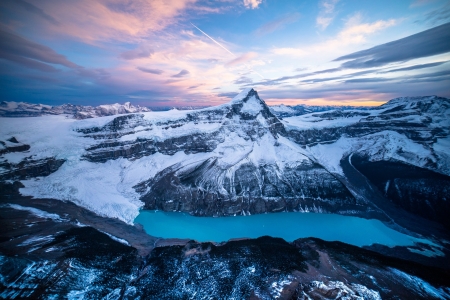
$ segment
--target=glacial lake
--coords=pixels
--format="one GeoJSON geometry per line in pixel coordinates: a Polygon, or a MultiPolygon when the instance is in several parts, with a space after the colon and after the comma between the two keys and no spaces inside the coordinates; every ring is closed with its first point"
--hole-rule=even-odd
{"type": "Polygon", "coordinates": [[[201,242],[211,241],[222,242],[234,238],[255,238],[266,235],[282,238],[290,242],[299,238],[314,237],[329,241],[339,241],[357,246],[366,246],[376,243],[388,246],[411,246],[414,242],[431,243],[427,240],[415,238],[396,231],[388,227],[378,220],[332,214],[300,213],[293,212],[260,214],[247,216],[211,217],[196,217],[185,213],[142,210],[135,220],[135,222],[143,225],[145,231],[150,235],[162,238],[170,238],[191,239],[201,242]]]}

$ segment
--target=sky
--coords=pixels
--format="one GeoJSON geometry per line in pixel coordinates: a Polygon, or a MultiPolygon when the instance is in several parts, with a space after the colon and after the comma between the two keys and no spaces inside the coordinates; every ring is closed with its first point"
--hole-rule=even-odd
{"type": "Polygon", "coordinates": [[[1,0],[0,5],[0,101],[18,101],[56,105],[67,103],[89,105],[130,102],[135,105],[154,107],[163,106],[210,106],[227,102],[243,88],[253,87],[268,104],[351,105],[378,105],[396,97],[434,95],[450,97],[450,0],[220,0],[214,1],[184,0],[1,0]]]}

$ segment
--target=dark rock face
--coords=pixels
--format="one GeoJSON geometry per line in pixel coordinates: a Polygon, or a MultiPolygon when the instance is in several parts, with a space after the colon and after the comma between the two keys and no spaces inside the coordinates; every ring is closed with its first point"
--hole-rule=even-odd
{"type": "MultiPolygon", "coordinates": [[[[66,161],[64,160],[51,157],[45,159],[35,160],[27,158],[16,164],[5,161],[0,158],[0,181],[7,180],[21,180],[41,176],[47,176],[59,169],[59,167],[66,161]]],[[[0,145],[4,147],[0,149],[0,155],[15,152],[25,152],[30,149],[30,145],[20,143],[14,136],[5,141],[0,141],[0,145]]]]}
{"type": "Polygon", "coordinates": [[[30,145],[23,144],[18,141],[15,137],[11,137],[5,141],[0,141],[0,155],[6,154],[7,153],[18,152],[22,152],[26,151],[30,149],[30,145]]]}
{"type": "Polygon", "coordinates": [[[353,165],[365,176],[391,201],[396,205],[408,211],[426,218],[440,222],[450,228],[450,220],[447,218],[450,213],[450,177],[426,169],[420,168],[400,162],[392,161],[384,161],[370,162],[367,157],[362,157],[354,156],[352,160],[353,165]]]}
{"type": "Polygon", "coordinates": [[[4,163],[0,163],[0,167],[4,168],[0,174],[0,180],[22,180],[42,176],[47,176],[54,172],[58,170],[61,165],[66,161],[62,159],[48,158],[39,160],[24,160],[17,164],[4,163]]]}
{"type": "Polygon", "coordinates": [[[136,190],[145,194],[141,199],[145,202],[148,209],[159,209],[169,211],[181,211],[188,212],[198,215],[231,215],[245,212],[253,214],[266,212],[291,211],[335,212],[344,209],[353,210],[359,210],[363,209],[356,201],[343,184],[317,164],[311,163],[301,165],[281,171],[270,165],[256,167],[252,164],[242,164],[235,172],[232,178],[224,176],[229,170],[221,168],[217,163],[217,159],[211,158],[195,165],[176,165],[163,171],[147,182],[136,186],[136,190]]]}

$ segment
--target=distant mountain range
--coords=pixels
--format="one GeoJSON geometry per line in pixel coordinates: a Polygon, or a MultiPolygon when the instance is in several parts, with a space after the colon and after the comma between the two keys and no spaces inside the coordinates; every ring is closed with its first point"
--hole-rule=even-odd
{"type": "Polygon", "coordinates": [[[112,104],[96,106],[97,107],[79,105],[65,104],[57,106],[53,106],[42,104],[35,104],[23,102],[12,102],[2,101],[0,104],[0,117],[31,117],[47,115],[61,115],[63,114],[68,115],[76,119],[83,119],[130,113],[145,112],[152,111],[148,108],[139,106],[140,105],[134,106],[129,102],[122,104],[112,104]]]}
{"type": "Polygon", "coordinates": [[[315,106],[302,104],[298,105],[292,106],[282,104],[280,105],[269,106],[272,113],[279,118],[282,118],[302,115],[311,113],[316,112],[320,112],[332,110],[352,110],[356,109],[363,110],[368,110],[372,108],[368,106],[341,106],[331,105],[315,106]]]}
{"type": "MultiPolygon", "coordinates": [[[[43,104],[37,104],[22,102],[14,102],[2,101],[0,104],[0,117],[31,117],[47,115],[59,115],[64,114],[77,119],[84,119],[121,114],[154,111],[166,111],[174,109],[179,110],[197,110],[206,108],[210,106],[189,106],[171,107],[167,106],[163,107],[150,107],[134,106],[129,102],[122,104],[107,104],[94,107],[89,106],[66,104],[54,106],[43,104]]],[[[272,113],[279,118],[289,117],[302,115],[314,112],[319,112],[333,110],[370,109],[370,107],[358,106],[333,106],[329,105],[321,106],[312,106],[303,104],[292,106],[282,104],[280,105],[269,106],[272,113]]]]}

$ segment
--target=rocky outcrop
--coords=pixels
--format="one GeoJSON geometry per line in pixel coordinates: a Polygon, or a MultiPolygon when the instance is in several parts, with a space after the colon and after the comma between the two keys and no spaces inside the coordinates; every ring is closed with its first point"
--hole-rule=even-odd
{"type": "Polygon", "coordinates": [[[0,141],[0,155],[6,154],[7,153],[18,152],[22,152],[26,151],[30,149],[30,146],[25,144],[20,143],[15,137],[11,137],[5,141],[0,141]]]}
{"type": "Polygon", "coordinates": [[[438,221],[450,229],[450,221],[447,216],[450,212],[450,177],[428,170],[396,161],[380,161],[372,162],[366,157],[355,156],[352,157],[352,165],[360,172],[390,201],[397,206],[410,212],[428,219],[438,221]]]}
{"type": "Polygon", "coordinates": [[[41,218],[31,214],[29,210],[19,210],[6,206],[0,212],[0,220],[17,220],[6,230],[0,231],[0,298],[12,298],[29,299],[79,297],[94,299],[207,299],[300,299],[308,297],[314,299],[344,298],[349,299],[388,299],[395,298],[418,299],[444,299],[450,296],[448,288],[450,284],[448,269],[423,265],[337,242],[327,242],[313,238],[299,239],[290,244],[279,238],[263,237],[252,240],[231,241],[219,244],[186,241],[180,245],[154,248],[148,256],[139,256],[136,249],[113,236],[109,236],[89,226],[79,227],[62,219],[41,218]],[[12,243],[17,244],[13,251],[7,246],[12,243]],[[29,226],[24,220],[30,220],[34,226],[29,226]]]}
{"type": "Polygon", "coordinates": [[[256,166],[250,163],[242,164],[233,171],[233,167],[226,169],[221,167],[217,158],[211,158],[205,161],[189,165],[179,164],[166,169],[158,174],[153,178],[136,186],[136,190],[143,194],[141,198],[147,209],[158,209],[168,211],[184,211],[195,215],[212,216],[222,216],[240,214],[255,214],[267,212],[293,211],[330,212],[353,211],[365,211],[369,207],[362,207],[349,192],[344,185],[320,166],[308,161],[301,165],[281,170],[272,165],[256,166]],[[225,176],[230,173],[234,176],[225,176]]]}
{"type": "Polygon", "coordinates": [[[47,176],[54,172],[58,170],[61,165],[66,161],[62,159],[50,158],[47,158],[39,160],[26,159],[16,164],[4,162],[2,164],[0,161],[0,180],[22,180],[42,176],[47,176]]]}

